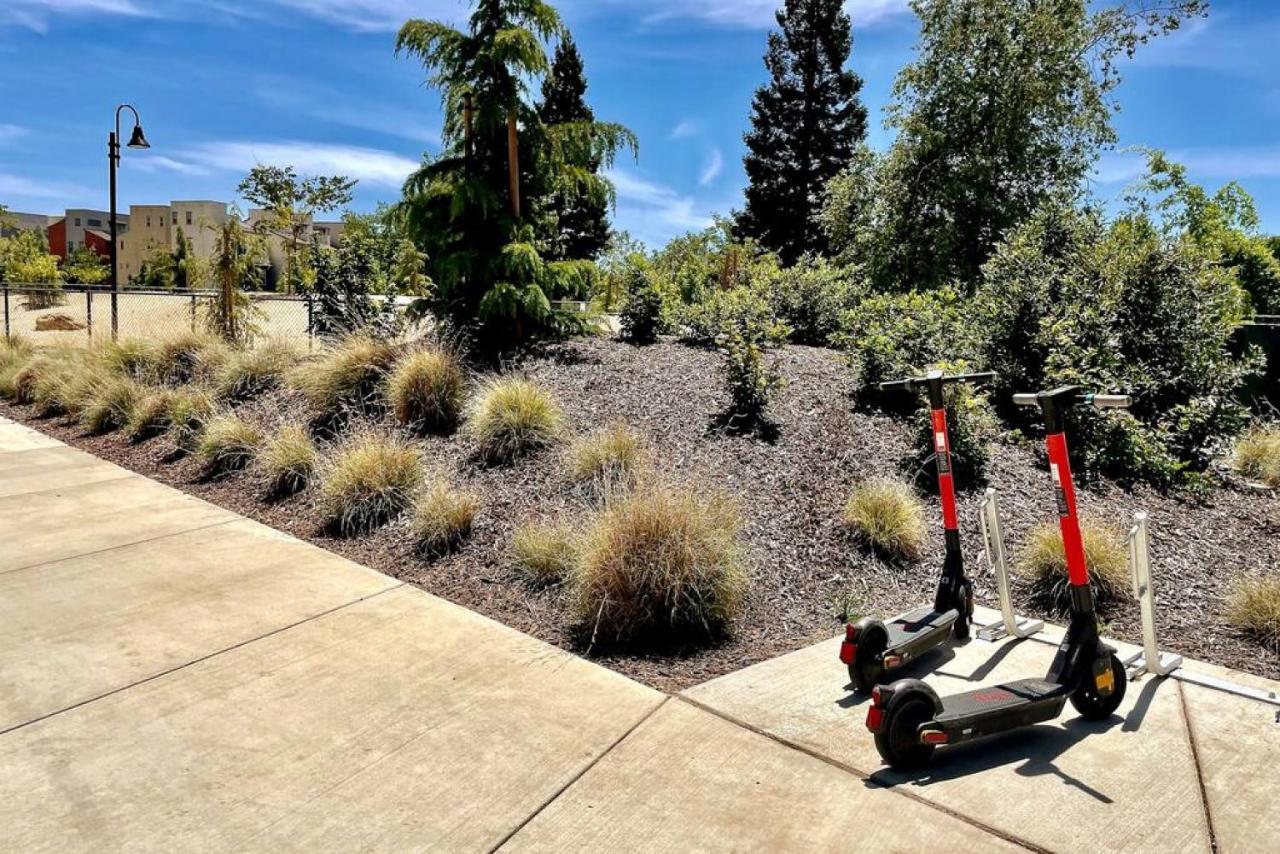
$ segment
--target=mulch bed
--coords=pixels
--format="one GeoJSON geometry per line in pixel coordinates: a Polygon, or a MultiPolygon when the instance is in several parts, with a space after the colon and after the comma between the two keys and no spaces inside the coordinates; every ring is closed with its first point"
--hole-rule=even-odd
{"type": "MultiPolygon", "coordinates": [[[[565,482],[560,451],[547,451],[509,467],[489,468],[477,465],[463,436],[421,438],[428,469],[479,493],[484,503],[471,539],[455,554],[433,559],[416,556],[404,522],[355,540],[326,536],[311,493],[275,504],[263,502],[264,480],[255,470],[214,482],[202,482],[196,461],[172,458],[164,438],[134,446],[118,435],[86,436],[78,426],[34,418],[26,408],[0,403],[0,412],[113,462],[278,528],[657,687],[674,691],[830,637],[842,628],[836,616],[847,592],[863,613],[893,613],[931,600],[943,547],[936,499],[929,498],[931,533],[925,560],[904,567],[886,564],[853,542],[838,520],[852,485],[866,476],[903,475],[902,459],[912,450],[913,432],[905,419],[854,409],[851,374],[836,352],[791,346],[776,354],[786,385],[770,409],[779,431],[773,441],[723,430],[719,416],[726,404],[717,354],[669,342],[638,348],[605,339],[584,339],[549,347],[524,359],[518,369],[548,385],[564,404],[572,430],[583,433],[621,419],[648,437],[658,466],[685,482],[730,492],[741,498],[753,585],[747,608],[730,637],[712,646],[657,650],[593,648],[572,620],[560,589],[532,589],[516,578],[507,555],[512,532],[523,521],[538,518],[581,518],[591,511],[590,500],[565,482]]],[[[1081,512],[1125,529],[1135,509],[1149,512],[1162,646],[1179,652],[1272,678],[1280,677],[1280,654],[1232,630],[1221,617],[1226,593],[1242,571],[1280,571],[1280,500],[1229,482],[1207,500],[1195,501],[1097,483],[1080,491],[1081,512]]],[[[1035,523],[1054,518],[1052,500],[1034,446],[1014,441],[997,444],[988,475],[1000,492],[1011,561],[1035,523]]],[[[994,579],[980,562],[975,493],[961,495],[966,556],[981,603],[995,607],[994,579]]],[[[242,415],[269,427],[307,421],[306,406],[296,395],[281,390],[239,408],[242,415]]],[[[1139,611],[1126,600],[1101,612],[1110,634],[1129,641],[1140,641],[1139,611]]],[[[1014,592],[1025,612],[1026,589],[1014,592]]]]}

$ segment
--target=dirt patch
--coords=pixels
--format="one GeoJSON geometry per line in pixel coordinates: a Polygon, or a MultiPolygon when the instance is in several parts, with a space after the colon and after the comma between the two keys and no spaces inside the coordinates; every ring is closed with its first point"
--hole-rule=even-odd
{"type": "MultiPolygon", "coordinates": [[[[563,477],[562,450],[547,451],[507,468],[477,466],[465,437],[458,436],[418,439],[430,470],[478,493],[484,501],[471,538],[458,553],[434,560],[417,556],[403,522],[354,541],[326,536],[311,492],[273,505],[262,500],[266,480],[255,470],[222,481],[203,482],[193,459],[170,460],[164,438],[134,447],[120,436],[88,437],[76,426],[36,420],[24,408],[2,405],[0,411],[79,447],[334,551],[664,690],[676,690],[830,637],[839,631],[837,602],[848,592],[861,613],[891,613],[931,600],[943,548],[936,499],[929,498],[930,536],[923,561],[892,567],[856,546],[840,525],[840,509],[858,478],[902,475],[901,461],[912,449],[913,431],[903,419],[853,409],[851,375],[836,352],[789,346],[776,355],[787,384],[770,410],[779,430],[773,440],[730,434],[715,426],[728,401],[721,387],[717,354],[668,342],[640,349],[605,339],[587,339],[549,348],[524,360],[519,369],[547,384],[562,401],[573,430],[583,433],[623,419],[648,438],[658,465],[676,477],[741,496],[753,585],[745,613],[730,638],[713,648],[648,651],[589,649],[572,623],[560,589],[530,589],[512,571],[508,551],[513,529],[523,521],[541,517],[577,520],[592,507],[563,477]]],[[[1226,592],[1240,572],[1280,569],[1280,503],[1275,496],[1226,487],[1199,504],[1143,490],[1128,492],[1105,483],[1080,490],[1081,511],[1124,528],[1138,508],[1149,512],[1162,644],[1183,653],[1273,678],[1280,677],[1280,655],[1232,631],[1221,618],[1226,592]]],[[[1000,491],[1011,560],[1036,523],[1054,517],[1044,471],[1032,446],[1010,440],[995,447],[989,478],[1000,491]]],[[[965,552],[981,604],[995,605],[994,580],[981,562],[976,527],[977,493],[962,495],[965,552]]],[[[240,407],[240,414],[269,428],[307,420],[304,402],[289,392],[279,392],[240,407]]],[[[1136,642],[1141,632],[1137,608],[1125,602],[1102,613],[1112,635],[1136,642]]],[[[1025,610],[1028,591],[1020,586],[1015,595],[1025,610]]],[[[833,660],[832,679],[842,678],[833,660]]]]}
{"type": "Polygon", "coordinates": [[[35,328],[37,332],[56,331],[77,331],[87,329],[86,325],[65,314],[50,314],[39,317],[36,321],[35,328]]]}

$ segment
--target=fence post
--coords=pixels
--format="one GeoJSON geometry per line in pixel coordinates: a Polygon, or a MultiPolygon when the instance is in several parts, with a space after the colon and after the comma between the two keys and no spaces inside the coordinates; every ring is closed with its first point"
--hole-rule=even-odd
{"type": "Polygon", "coordinates": [[[86,299],[86,328],[88,341],[92,344],[93,334],[92,292],[91,287],[86,287],[85,293],[86,299]]]}
{"type": "Polygon", "coordinates": [[[190,298],[191,330],[194,334],[197,330],[197,296],[193,293],[190,298]]]}
{"type": "Polygon", "coordinates": [[[314,343],[314,318],[313,299],[312,294],[308,293],[305,296],[305,301],[307,312],[307,332],[309,347],[314,343]]]}
{"type": "Polygon", "coordinates": [[[3,284],[3,291],[4,323],[6,341],[11,338],[10,327],[9,296],[9,288],[7,284],[3,284]]]}

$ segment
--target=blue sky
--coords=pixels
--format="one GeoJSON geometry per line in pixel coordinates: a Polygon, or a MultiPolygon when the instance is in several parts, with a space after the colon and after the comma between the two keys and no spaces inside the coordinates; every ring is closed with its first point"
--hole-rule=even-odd
{"type": "MultiPolygon", "coordinates": [[[[437,95],[423,88],[421,67],[392,53],[394,30],[409,16],[465,20],[463,0],[2,0],[0,18],[0,202],[20,211],[56,212],[70,206],[106,207],[105,137],[115,104],[125,100],[139,106],[153,150],[127,153],[121,176],[121,204],[204,198],[232,201],[239,178],[256,162],[292,164],[305,173],[344,173],[360,179],[355,208],[364,210],[397,197],[400,181],[424,151],[434,150],[441,121],[437,95]]],[[[563,0],[558,4],[583,51],[591,86],[589,97],[600,117],[629,124],[641,137],[640,158],[619,162],[614,175],[620,193],[616,222],[653,245],[709,222],[710,216],[741,204],[743,141],[752,91],[765,79],[761,59],[776,0],[563,0]]],[[[1265,231],[1280,232],[1280,77],[1274,74],[1274,45],[1280,42],[1280,5],[1266,0],[1214,0],[1210,18],[1147,49],[1127,67],[1117,125],[1123,146],[1163,147],[1189,166],[1193,178],[1213,186],[1238,178],[1257,198],[1265,231]]],[[[864,99],[872,112],[871,142],[882,149],[890,140],[881,113],[897,70],[911,58],[916,25],[903,0],[849,0],[856,32],[852,65],[865,79],[864,99]]],[[[1138,155],[1121,150],[1104,156],[1095,188],[1100,197],[1113,198],[1141,171],[1138,155]]]]}

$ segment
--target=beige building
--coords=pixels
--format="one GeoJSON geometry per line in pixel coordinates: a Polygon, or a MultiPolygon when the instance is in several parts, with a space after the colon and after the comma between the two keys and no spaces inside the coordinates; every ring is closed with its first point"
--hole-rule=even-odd
{"type": "MultiPolygon", "coordinates": [[[[266,239],[269,267],[266,273],[265,287],[270,290],[275,290],[284,273],[287,263],[287,248],[289,241],[280,234],[258,227],[270,218],[270,212],[262,209],[252,209],[248,217],[248,226],[252,229],[267,232],[266,239]]],[[[300,246],[309,247],[313,242],[321,246],[329,247],[336,246],[340,240],[344,224],[340,221],[313,221],[306,224],[301,235],[300,246]]]]}
{"type": "Polygon", "coordinates": [[[205,259],[213,256],[218,229],[228,219],[228,203],[202,200],[172,201],[169,205],[135,205],[130,208],[129,220],[131,225],[129,233],[119,235],[117,242],[121,282],[129,282],[139,273],[143,264],[160,248],[173,253],[176,249],[180,233],[189,243],[194,257],[205,259]]]}

